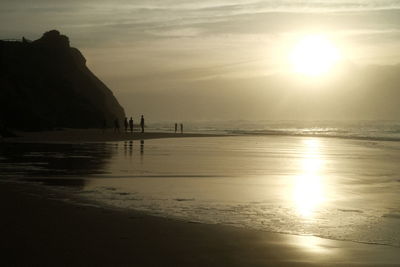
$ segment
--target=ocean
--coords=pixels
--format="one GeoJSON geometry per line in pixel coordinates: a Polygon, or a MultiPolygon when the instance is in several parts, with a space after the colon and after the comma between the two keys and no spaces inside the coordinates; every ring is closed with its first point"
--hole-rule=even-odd
{"type": "MultiPolygon", "coordinates": [[[[62,200],[116,208],[139,210],[153,215],[193,222],[230,225],[265,231],[299,235],[310,235],[333,239],[400,247],[400,159],[399,124],[381,123],[359,123],[357,127],[331,126],[327,124],[317,127],[295,127],[288,122],[262,128],[241,127],[228,129],[199,126],[184,129],[199,132],[224,132],[232,135],[221,137],[201,137],[126,141],[120,142],[74,144],[17,144],[5,143],[0,146],[0,163],[1,179],[26,183],[34,182],[52,189],[65,191],[72,197],[62,200]]],[[[152,126],[159,130],[166,130],[156,126],[152,126]]]]}
{"type": "MultiPolygon", "coordinates": [[[[185,122],[184,125],[185,132],[201,132],[234,134],[267,135],[305,136],[311,136],[332,137],[358,139],[375,140],[400,141],[400,121],[380,120],[372,121],[368,120],[362,121],[292,121],[288,120],[282,121],[253,121],[239,120],[237,121],[223,121],[185,122]]],[[[152,130],[159,131],[173,131],[174,122],[153,123],[149,125],[152,130]]]]}

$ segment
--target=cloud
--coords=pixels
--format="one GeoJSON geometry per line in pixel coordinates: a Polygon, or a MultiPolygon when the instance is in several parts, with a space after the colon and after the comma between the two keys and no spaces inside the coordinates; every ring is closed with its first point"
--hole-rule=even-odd
{"type": "MultiPolygon", "coordinates": [[[[220,34],[267,33],[274,34],[302,26],[311,28],[317,25],[328,25],[340,14],[341,22],[336,20],[334,24],[346,24],[342,21],[351,21],[357,23],[352,17],[358,17],[364,23],[372,24],[368,20],[376,21],[378,17],[387,17],[387,19],[380,18],[381,25],[392,22],[392,17],[389,13],[375,14],[365,14],[372,11],[397,11],[400,7],[399,1],[383,0],[378,1],[344,0],[329,1],[311,0],[279,0],[267,0],[263,1],[245,0],[240,1],[228,0],[181,1],[177,0],[142,0],[138,1],[118,0],[85,0],[79,1],[75,0],[63,1],[37,0],[33,3],[27,0],[15,1],[3,0],[0,4],[0,30],[4,30],[2,35],[9,34],[13,29],[16,33],[27,32],[34,34],[46,27],[56,27],[71,33],[80,32],[95,35],[109,35],[109,39],[119,38],[128,41],[126,37],[135,35],[131,40],[145,39],[197,36],[208,34],[220,34]],[[342,15],[347,12],[353,13],[350,15],[342,15]]],[[[397,12],[393,20],[398,18],[397,12]]]]}
{"type": "MultiPolygon", "coordinates": [[[[206,93],[223,102],[224,96],[230,92],[238,98],[231,98],[230,107],[233,111],[245,97],[243,87],[250,90],[249,98],[258,103],[257,109],[263,112],[271,112],[263,109],[264,100],[252,97],[257,94],[264,94],[267,99],[276,99],[285,82],[264,78],[280,68],[281,48],[289,45],[295,36],[316,32],[325,32],[349,49],[349,58],[359,64],[374,62],[387,64],[399,61],[398,50],[400,43],[400,2],[392,0],[263,0],[195,0],[51,0],[0,0],[0,38],[19,38],[24,36],[30,39],[39,38],[42,33],[54,28],[69,36],[72,44],[82,50],[91,68],[118,94],[139,93],[150,101],[157,96],[153,92],[185,96],[189,100],[198,97],[207,105],[206,93]],[[275,94],[263,92],[270,87],[275,89],[275,94]]],[[[123,99],[127,106],[138,97],[133,94],[123,99]]],[[[199,114],[205,110],[199,109],[199,114]]]]}

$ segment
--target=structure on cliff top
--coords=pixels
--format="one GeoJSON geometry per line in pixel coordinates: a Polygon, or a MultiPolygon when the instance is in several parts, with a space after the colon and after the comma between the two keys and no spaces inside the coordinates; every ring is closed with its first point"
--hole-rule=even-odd
{"type": "Polygon", "coordinates": [[[102,127],[105,121],[109,127],[116,118],[121,120],[126,116],[123,109],[109,88],[102,82],[87,68],[85,59],[78,49],[70,47],[68,36],[61,35],[56,29],[43,34],[39,40],[29,41],[24,38],[20,41],[0,41],[0,122],[9,128],[27,130],[38,130],[51,129],[57,127],[82,128],[102,127]]]}

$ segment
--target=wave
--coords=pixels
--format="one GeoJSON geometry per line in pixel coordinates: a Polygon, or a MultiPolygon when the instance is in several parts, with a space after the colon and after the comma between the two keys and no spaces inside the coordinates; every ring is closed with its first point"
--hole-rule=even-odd
{"type": "Polygon", "coordinates": [[[382,217],[396,219],[400,219],[400,213],[386,213],[388,214],[383,214],[382,217]]]}
{"type": "Polygon", "coordinates": [[[397,136],[372,135],[370,135],[359,133],[351,133],[344,131],[338,131],[334,132],[330,131],[315,131],[305,130],[301,131],[295,130],[291,131],[285,130],[226,130],[226,133],[230,134],[239,135],[264,135],[268,136],[272,135],[287,136],[293,136],[316,137],[329,137],[333,138],[354,139],[362,140],[379,141],[400,141],[400,131],[397,136]]]}

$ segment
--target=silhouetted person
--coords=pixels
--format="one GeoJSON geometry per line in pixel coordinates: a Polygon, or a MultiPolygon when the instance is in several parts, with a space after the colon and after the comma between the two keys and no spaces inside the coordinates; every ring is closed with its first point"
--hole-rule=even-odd
{"type": "Polygon", "coordinates": [[[144,133],[144,129],[145,123],[143,115],[141,115],[140,125],[141,127],[141,132],[144,133]]]}
{"type": "Polygon", "coordinates": [[[134,125],[132,117],[130,117],[129,122],[130,132],[133,133],[133,129],[134,125]]]}
{"type": "Polygon", "coordinates": [[[116,119],[114,121],[114,132],[120,132],[120,128],[119,121],[120,120],[116,119]]]}
{"type": "Polygon", "coordinates": [[[124,122],[125,132],[129,131],[128,130],[128,121],[127,117],[125,117],[124,122]]]}
{"type": "Polygon", "coordinates": [[[177,133],[178,124],[176,122],[175,125],[175,133],[177,133]]]}
{"type": "Polygon", "coordinates": [[[183,134],[183,122],[182,124],[181,122],[180,127],[181,134],[183,134]]]}

